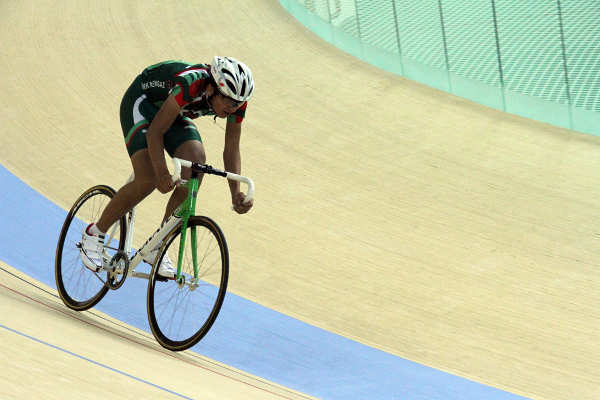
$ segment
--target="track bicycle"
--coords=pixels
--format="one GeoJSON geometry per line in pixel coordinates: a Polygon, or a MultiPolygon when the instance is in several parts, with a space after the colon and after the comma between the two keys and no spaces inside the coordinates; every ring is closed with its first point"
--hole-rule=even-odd
{"type": "MultiPolygon", "coordinates": [[[[102,264],[95,272],[84,266],[80,256],[82,233],[90,222],[97,221],[109,200],[116,194],[115,190],[106,185],[99,185],[89,188],[77,199],[67,215],[61,231],[56,251],[55,266],[55,278],[59,295],[66,306],[77,311],[84,311],[96,305],[109,291],[119,289],[128,277],[148,279],[147,294],[147,315],[153,335],[162,346],[173,351],[185,350],[200,341],[210,329],[217,317],[225,297],[228,279],[229,257],[225,236],[217,224],[208,217],[195,215],[196,199],[199,186],[199,174],[215,175],[247,184],[248,190],[245,203],[253,198],[254,184],[250,178],[217,169],[211,166],[173,158],[174,169],[173,182],[180,181],[182,166],[192,169],[192,176],[185,184],[188,189],[187,198],[179,207],[148,239],[136,252],[132,247],[136,211],[135,207],[114,223],[105,236],[102,264]],[[171,260],[176,260],[177,270],[174,280],[163,278],[158,273],[160,263],[167,253],[171,260]],[[158,248],[150,273],[138,272],[136,268],[150,252],[158,248]]],[[[133,173],[128,182],[133,180],[133,173]]]]}

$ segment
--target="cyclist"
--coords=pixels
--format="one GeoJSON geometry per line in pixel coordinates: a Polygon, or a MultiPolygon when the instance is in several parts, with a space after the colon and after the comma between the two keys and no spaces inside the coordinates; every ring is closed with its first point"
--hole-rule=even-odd
{"type": "MultiPolygon", "coordinates": [[[[124,95],[120,108],[120,119],[126,145],[134,171],[134,180],[123,186],[106,206],[99,220],[90,224],[82,235],[81,257],[85,266],[95,271],[99,270],[103,253],[104,235],[109,227],[157,188],[162,193],[167,193],[175,188],[167,204],[163,222],[171,215],[187,196],[187,187],[175,185],[167,168],[164,150],[171,156],[205,164],[205,150],[199,133],[192,119],[208,115],[221,118],[227,118],[223,156],[225,170],[239,174],[241,172],[240,139],[242,122],[245,116],[248,101],[253,94],[254,82],[250,69],[243,63],[233,58],[215,56],[211,64],[190,64],[180,61],[166,61],[147,67],[135,79],[124,95]]],[[[239,182],[229,181],[233,208],[240,215],[250,210],[254,203],[243,204],[245,194],[240,191],[239,182]]],[[[176,271],[166,253],[157,272],[163,277],[173,279],[176,271]]],[[[154,249],[143,261],[152,264],[158,249],[154,249]]],[[[190,168],[183,168],[182,179],[189,179],[191,174],[190,168]]]]}

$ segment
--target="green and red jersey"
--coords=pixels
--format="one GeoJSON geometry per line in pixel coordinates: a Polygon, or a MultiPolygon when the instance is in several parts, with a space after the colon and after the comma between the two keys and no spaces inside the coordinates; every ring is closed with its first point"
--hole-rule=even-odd
{"type": "MultiPolygon", "coordinates": [[[[207,101],[206,88],[211,79],[209,71],[211,66],[207,64],[191,64],[180,61],[166,61],[147,67],[142,73],[142,89],[150,101],[160,107],[170,94],[174,95],[177,102],[181,109],[179,115],[193,119],[203,116],[216,114],[207,101]]],[[[227,118],[238,123],[243,121],[248,102],[244,102],[238,110],[227,118]]]]}

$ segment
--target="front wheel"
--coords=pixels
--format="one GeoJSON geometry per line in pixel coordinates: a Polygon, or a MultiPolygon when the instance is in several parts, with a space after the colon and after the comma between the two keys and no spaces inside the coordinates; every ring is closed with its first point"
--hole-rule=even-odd
{"type": "Polygon", "coordinates": [[[217,317],[225,297],[228,279],[229,258],[227,246],[224,235],[216,223],[207,217],[193,216],[188,221],[184,247],[179,255],[182,232],[182,224],[178,225],[165,239],[155,261],[148,284],[147,309],[150,326],[157,341],[164,347],[173,351],[181,351],[187,349],[197,343],[207,334],[217,317]],[[160,263],[167,254],[177,268],[177,259],[181,258],[181,273],[179,279],[165,281],[157,274],[160,263]]]}

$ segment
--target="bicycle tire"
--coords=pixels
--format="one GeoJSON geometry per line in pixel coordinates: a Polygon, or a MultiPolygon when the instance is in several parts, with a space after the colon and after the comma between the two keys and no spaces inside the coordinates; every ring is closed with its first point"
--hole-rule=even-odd
{"type": "MultiPolygon", "coordinates": [[[[180,242],[174,240],[181,235],[182,224],[177,225],[166,237],[154,263],[148,284],[147,303],[147,310],[150,327],[154,336],[161,346],[172,351],[180,351],[188,349],[197,343],[209,332],[219,313],[224,300],[227,288],[229,267],[229,255],[226,241],[223,233],[217,224],[208,217],[200,216],[191,216],[188,221],[188,230],[197,229],[206,229],[218,243],[220,259],[220,266],[215,266],[215,274],[217,269],[220,275],[219,279],[211,278],[212,283],[204,280],[196,289],[190,289],[185,283],[182,288],[176,281],[172,280],[166,282],[158,276],[158,267],[164,255],[173,244],[180,242]],[[170,302],[174,296],[178,298],[176,302],[206,297],[210,294],[214,294],[214,300],[207,301],[209,305],[198,312],[199,317],[194,315],[191,320],[200,327],[184,328],[192,331],[190,334],[185,334],[183,338],[174,338],[167,332],[163,323],[159,321],[159,310],[157,306],[157,284],[173,293],[167,295],[170,302]],[[190,295],[194,290],[200,290],[199,294],[190,295]],[[201,319],[201,313],[207,315],[205,319],[201,319]],[[188,293],[182,293],[187,287],[188,293]]],[[[186,304],[185,307],[180,306],[173,314],[167,314],[168,318],[174,319],[173,315],[180,313],[182,308],[184,314],[187,309],[194,309],[195,306],[186,304]]],[[[208,256],[204,254],[203,263],[215,265],[217,263],[208,261],[208,256]]],[[[189,231],[186,246],[191,236],[189,231]]],[[[202,231],[203,236],[207,231],[202,231]]]]}
{"type": "MultiPolygon", "coordinates": [[[[82,265],[78,256],[78,250],[74,250],[71,242],[81,239],[82,227],[87,219],[78,217],[78,213],[86,203],[98,196],[106,196],[108,200],[115,196],[115,190],[106,185],[97,185],[86,190],[74,203],[66,217],[61,230],[56,250],[55,261],[55,279],[59,295],[64,304],[71,309],[78,311],[84,311],[96,305],[106,294],[110,287],[103,283],[98,289],[92,288],[90,295],[84,294],[78,297],[73,293],[75,289],[69,288],[67,277],[67,268],[72,276],[77,274],[78,282],[85,280],[96,283],[94,279],[98,278],[100,282],[106,282],[107,276],[103,281],[99,274],[107,274],[101,271],[96,273],[82,265]],[[69,260],[62,260],[65,253],[65,242],[70,235],[68,243],[69,260]]],[[[126,219],[124,215],[119,221],[120,227],[118,249],[122,252],[125,244],[126,230],[126,219]]],[[[97,218],[102,210],[98,207],[93,207],[94,213],[97,213],[91,217],[97,218]]]]}

